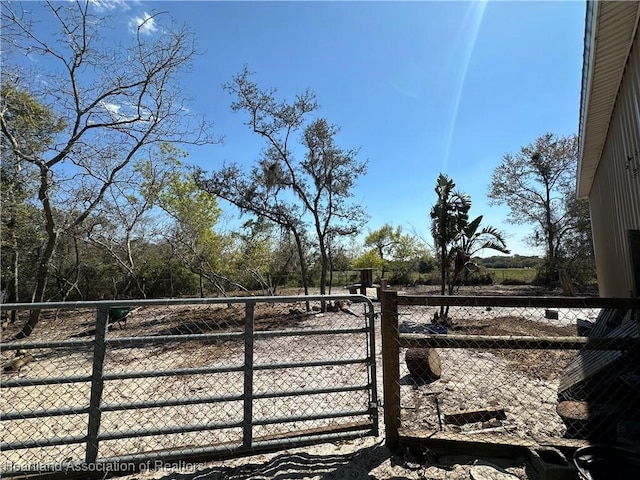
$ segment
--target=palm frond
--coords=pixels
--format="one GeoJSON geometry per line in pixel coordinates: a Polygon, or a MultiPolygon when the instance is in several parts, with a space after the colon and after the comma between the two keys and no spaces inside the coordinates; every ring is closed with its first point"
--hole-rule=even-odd
{"type": "Polygon", "coordinates": [[[474,236],[476,232],[478,227],[482,221],[483,215],[480,215],[472,221],[465,227],[464,231],[465,237],[470,238],[474,236]]]}

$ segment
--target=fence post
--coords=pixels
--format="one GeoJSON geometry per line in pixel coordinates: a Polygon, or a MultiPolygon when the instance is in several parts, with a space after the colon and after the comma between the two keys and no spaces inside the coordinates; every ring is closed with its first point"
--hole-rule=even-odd
{"type": "Polygon", "coordinates": [[[254,342],[254,316],[255,302],[247,302],[245,308],[244,354],[244,393],[243,397],[244,401],[243,418],[243,447],[250,450],[252,446],[253,400],[253,364],[254,342]]]}
{"type": "Polygon", "coordinates": [[[95,339],[94,348],[90,398],[87,437],[87,445],[85,455],[85,462],[88,464],[95,463],[98,455],[98,441],[101,419],[101,412],[100,408],[104,384],[103,375],[103,369],[106,352],[106,339],[109,310],[109,306],[99,306],[97,310],[95,339]]]}
{"type": "Polygon", "coordinates": [[[383,380],[384,411],[386,446],[392,450],[397,449],[399,440],[400,414],[400,379],[398,317],[398,300],[396,291],[385,290],[381,291],[381,324],[382,346],[383,380]]]}
{"type": "Polygon", "coordinates": [[[379,434],[379,403],[377,389],[376,345],[375,320],[376,315],[373,304],[369,300],[364,302],[365,310],[365,315],[368,320],[368,334],[369,340],[368,351],[368,363],[370,394],[370,402],[371,418],[374,424],[372,433],[376,438],[379,434]]]}

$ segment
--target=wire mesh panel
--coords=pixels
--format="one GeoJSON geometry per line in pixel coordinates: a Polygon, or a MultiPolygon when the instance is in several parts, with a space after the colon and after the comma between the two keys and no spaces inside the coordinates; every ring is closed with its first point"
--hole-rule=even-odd
{"type": "MultiPolygon", "coordinates": [[[[79,309],[56,303],[57,310],[42,310],[42,318],[31,337],[2,344],[2,447],[1,460],[3,472],[46,471],[60,465],[101,464],[129,461],[145,462],[152,458],[173,458],[253,450],[296,441],[318,441],[331,436],[376,434],[377,428],[373,310],[371,302],[362,296],[320,297],[266,297],[158,301],[96,302],[92,308],[79,309]]],[[[17,331],[4,332],[4,339],[14,337],[17,331]]]]}
{"type": "MultiPolygon", "coordinates": [[[[93,334],[83,335],[88,329],[95,328],[96,316],[95,309],[79,309],[71,308],[65,311],[46,309],[41,311],[39,326],[26,341],[19,342],[10,348],[4,344],[0,347],[1,381],[0,410],[2,414],[0,425],[2,441],[2,470],[24,469],[61,461],[84,461],[86,440],[93,357],[93,334]],[[8,448],[11,444],[26,447],[17,451],[8,448]]],[[[29,315],[29,311],[19,311],[17,321],[7,324],[3,334],[3,342],[17,334],[29,315]]]]}
{"type": "MultiPolygon", "coordinates": [[[[401,297],[395,295],[387,304],[386,321],[398,321],[390,338],[397,344],[395,386],[385,384],[385,390],[396,388],[399,402],[385,400],[385,411],[390,405],[396,417],[390,422],[399,435],[461,440],[468,439],[494,441],[496,435],[524,442],[578,444],[583,441],[630,444],[640,446],[640,378],[638,312],[637,300],[618,301],[619,308],[613,308],[606,300],[596,299],[582,302],[578,299],[526,298],[515,299],[487,298],[401,297]],[[596,306],[600,302],[606,304],[604,308],[596,306]]],[[[395,398],[385,392],[385,398],[395,398]]]]}

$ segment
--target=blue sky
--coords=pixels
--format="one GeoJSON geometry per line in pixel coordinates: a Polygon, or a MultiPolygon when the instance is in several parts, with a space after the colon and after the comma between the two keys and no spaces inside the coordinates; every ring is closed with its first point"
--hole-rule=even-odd
{"type": "MultiPolygon", "coordinates": [[[[321,108],[318,114],[341,127],[337,143],[344,148],[360,147],[360,158],[369,160],[368,174],[359,180],[354,200],[362,204],[370,215],[369,230],[390,222],[429,239],[429,209],[435,200],[434,185],[439,172],[447,173],[473,199],[472,215],[485,214],[485,223],[504,231],[513,254],[537,254],[522,242],[530,228],[506,224],[507,207],[487,206],[486,196],[491,174],[505,152],[515,152],[546,131],[566,136],[577,132],[579,107],[585,8],[585,1],[487,2],[214,2],[162,1],[128,2],[103,0],[118,14],[113,39],[128,33],[130,23],[153,12],[166,12],[178,21],[187,23],[197,36],[201,55],[196,58],[191,72],[182,77],[183,89],[192,99],[191,108],[215,122],[217,133],[226,136],[223,145],[189,148],[189,161],[212,171],[227,161],[249,165],[257,158],[264,143],[243,124],[243,114],[230,112],[231,97],[221,87],[247,64],[259,86],[278,88],[278,96],[286,100],[308,88],[316,93],[321,108]]],[[[159,16],[153,34],[160,34],[167,17],[159,16]]]]}

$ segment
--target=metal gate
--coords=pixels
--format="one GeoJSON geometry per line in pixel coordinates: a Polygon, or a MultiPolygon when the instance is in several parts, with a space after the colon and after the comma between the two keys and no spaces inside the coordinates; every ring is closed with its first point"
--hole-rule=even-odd
{"type": "MultiPolygon", "coordinates": [[[[0,343],[3,366],[0,403],[2,436],[0,459],[3,476],[34,473],[124,473],[167,462],[190,461],[378,434],[378,405],[376,391],[374,313],[372,302],[362,295],[257,297],[29,304],[4,304],[1,311],[41,309],[41,321],[28,339],[0,343]]],[[[3,332],[4,340],[16,332],[3,332]]]]}

